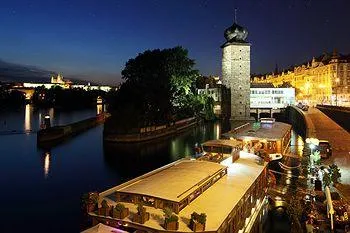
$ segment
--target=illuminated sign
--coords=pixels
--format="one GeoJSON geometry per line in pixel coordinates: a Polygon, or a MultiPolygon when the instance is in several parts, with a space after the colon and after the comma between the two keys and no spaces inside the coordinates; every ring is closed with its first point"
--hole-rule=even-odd
{"type": "Polygon", "coordinates": [[[294,105],[295,103],[295,89],[293,88],[250,88],[250,108],[271,108],[273,109],[284,108],[290,105],[294,105]]]}

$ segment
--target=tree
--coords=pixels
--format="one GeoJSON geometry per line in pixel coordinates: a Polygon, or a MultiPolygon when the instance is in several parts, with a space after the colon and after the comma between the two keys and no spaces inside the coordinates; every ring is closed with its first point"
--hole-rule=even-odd
{"type": "Polygon", "coordinates": [[[170,122],[176,114],[189,116],[194,114],[193,103],[196,100],[195,95],[195,80],[199,77],[198,71],[194,69],[195,62],[188,57],[188,51],[181,47],[174,47],[174,48],[159,50],[148,50],[129,60],[126,64],[122,72],[123,83],[116,97],[116,104],[113,110],[119,114],[117,115],[128,114],[129,121],[132,117],[134,121],[138,122],[138,126],[151,125],[170,122]]]}
{"type": "Polygon", "coordinates": [[[210,96],[206,95],[204,99],[205,101],[204,107],[205,119],[208,120],[213,120],[215,117],[213,109],[214,107],[214,99],[210,96]]]}

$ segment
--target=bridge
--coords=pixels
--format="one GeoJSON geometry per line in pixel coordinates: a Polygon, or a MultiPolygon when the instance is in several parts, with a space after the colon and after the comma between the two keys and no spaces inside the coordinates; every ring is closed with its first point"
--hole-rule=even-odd
{"type": "MultiPolygon", "coordinates": [[[[295,107],[290,107],[289,112],[289,120],[298,119],[292,122],[294,128],[304,128],[305,132],[305,137],[322,139],[323,140],[328,140],[332,146],[333,152],[331,157],[322,162],[327,165],[329,164],[336,163],[340,169],[341,173],[341,184],[348,186],[343,188],[343,190],[338,190],[345,196],[350,196],[350,133],[348,132],[329,117],[325,113],[321,112],[325,110],[319,105],[318,108],[311,108],[307,111],[303,111],[295,107]]],[[[349,119],[350,114],[348,113],[346,120],[349,119]]],[[[327,110],[332,110],[332,107],[327,110]]]]}

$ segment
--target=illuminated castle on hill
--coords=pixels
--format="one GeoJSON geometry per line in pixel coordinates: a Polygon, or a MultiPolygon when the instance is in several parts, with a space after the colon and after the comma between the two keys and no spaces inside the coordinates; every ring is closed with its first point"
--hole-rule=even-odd
{"type": "Polygon", "coordinates": [[[51,83],[54,84],[70,85],[73,83],[71,81],[66,79],[67,80],[64,80],[62,75],[60,74],[58,74],[57,77],[51,76],[51,83]]]}

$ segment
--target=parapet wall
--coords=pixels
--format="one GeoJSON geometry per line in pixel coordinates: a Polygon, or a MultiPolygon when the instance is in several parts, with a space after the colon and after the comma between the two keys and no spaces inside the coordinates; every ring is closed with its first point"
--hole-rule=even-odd
{"type": "Polygon", "coordinates": [[[350,114],[350,107],[345,107],[326,105],[317,105],[316,108],[317,108],[334,121],[343,128],[349,132],[350,132],[350,120],[349,122],[350,114]]]}
{"type": "Polygon", "coordinates": [[[308,137],[308,135],[312,133],[309,129],[308,131],[307,123],[303,113],[300,111],[303,111],[293,106],[288,106],[286,109],[286,115],[288,122],[292,125],[294,130],[300,135],[304,138],[308,137]]]}

